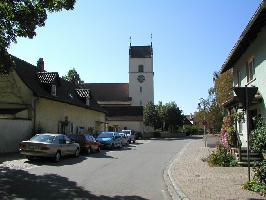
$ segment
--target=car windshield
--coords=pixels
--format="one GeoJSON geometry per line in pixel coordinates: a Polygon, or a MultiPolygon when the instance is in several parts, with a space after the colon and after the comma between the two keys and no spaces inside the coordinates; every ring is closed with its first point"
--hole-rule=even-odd
{"type": "Polygon", "coordinates": [[[29,140],[31,141],[40,142],[53,143],[55,139],[55,136],[51,135],[46,135],[42,134],[44,135],[36,135],[29,140]]]}
{"type": "Polygon", "coordinates": [[[131,134],[131,132],[129,131],[121,131],[126,134],[131,134]]]}
{"type": "Polygon", "coordinates": [[[113,133],[108,133],[104,132],[106,133],[102,133],[97,137],[102,138],[109,138],[113,136],[113,133]]]}

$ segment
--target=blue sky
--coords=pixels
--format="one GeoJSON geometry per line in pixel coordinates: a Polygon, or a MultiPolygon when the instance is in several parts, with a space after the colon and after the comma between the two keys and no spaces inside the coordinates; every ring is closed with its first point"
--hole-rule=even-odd
{"type": "Polygon", "coordinates": [[[50,71],[58,71],[61,77],[66,74],[69,69],[74,67],[85,82],[92,83],[128,82],[128,57],[129,37],[132,36],[132,45],[150,45],[150,34],[153,33],[154,62],[155,104],[160,100],[164,102],[175,101],[180,108],[187,114],[196,111],[198,101],[202,97],[207,97],[208,90],[212,85],[212,73],[220,69],[226,58],[261,1],[257,0],[225,0],[221,1],[215,0],[188,1],[174,0],[136,0],[132,1],[126,0],[99,0],[95,1],[89,0],[77,0],[74,10],[49,14],[45,27],[37,28],[37,36],[33,39],[19,38],[17,44],[12,44],[9,50],[10,53],[33,64],[37,62],[38,58],[43,57],[45,62],[45,70],[50,71]]]}

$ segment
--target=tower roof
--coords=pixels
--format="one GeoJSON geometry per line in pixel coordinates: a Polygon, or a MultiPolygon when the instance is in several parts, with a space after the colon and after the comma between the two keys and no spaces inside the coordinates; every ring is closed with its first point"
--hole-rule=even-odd
{"type": "Polygon", "coordinates": [[[131,58],[151,58],[153,54],[153,51],[152,46],[148,45],[149,46],[130,46],[129,50],[129,54],[131,58]]]}

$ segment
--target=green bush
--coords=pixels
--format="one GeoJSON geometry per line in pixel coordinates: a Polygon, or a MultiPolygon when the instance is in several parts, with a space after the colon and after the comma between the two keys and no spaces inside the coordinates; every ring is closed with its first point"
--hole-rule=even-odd
{"type": "Polygon", "coordinates": [[[212,152],[207,158],[207,163],[208,161],[209,166],[213,166],[230,167],[237,166],[238,164],[236,158],[229,153],[226,148],[225,148],[221,145],[217,145],[217,147],[216,151],[212,152]]]}
{"type": "Polygon", "coordinates": [[[258,122],[256,128],[251,135],[251,141],[250,139],[251,149],[256,152],[261,153],[266,150],[266,124],[261,122],[258,122]]]}
{"type": "Polygon", "coordinates": [[[258,183],[256,180],[252,179],[254,180],[249,181],[242,185],[242,188],[248,190],[256,192],[259,192],[261,195],[266,196],[266,185],[264,184],[258,183]]]}
{"type": "Polygon", "coordinates": [[[183,128],[183,132],[187,135],[201,135],[203,132],[201,128],[195,125],[184,125],[183,128]]]}
{"type": "Polygon", "coordinates": [[[254,166],[253,168],[254,172],[254,179],[258,182],[262,184],[266,185],[266,161],[260,161],[262,162],[257,162],[254,166]]]}
{"type": "Polygon", "coordinates": [[[231,126],[227,128],[226,129],[228,133],[228,143],[230,146],[231,147],[236,147],[237,145],[237,137],[236,132],[233,126],[231,126]]]}
{"type": "Polygon", "coordinates": [[[254,174],[253,180],[245,183],[245,184],[242,185],[243,188],[251,191],[258,192],[262,195],[265,196],[266,196],[266,161],[256,162],[253,168],[254,174]]]}

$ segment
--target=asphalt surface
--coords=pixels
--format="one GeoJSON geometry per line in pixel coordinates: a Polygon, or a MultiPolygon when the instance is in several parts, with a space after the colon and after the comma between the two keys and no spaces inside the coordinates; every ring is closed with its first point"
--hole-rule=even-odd
{"type": "Polygon", "coordinates": [[[170,199],[163,179],[163,173],[170,160],[175,156],[190,139],[184,138],[178,139],[143,140],[122,149],[115,150],[111,151],[105,150],[99,153],[94,153],[90,155],[82,155],[78,158],[67,158],[62,160],[58,163],[53,163],[48,160],[43,160],[31,162],[22,160],[25,164],[29,164],[31,167],[24,169],[12,169],[5,167],[1,167],[0,182],[0,195],[1,199],[23,198],[28,199],[101,199],[113,200],[115,199],[136,200],[141,200],[148,199],[157,200],[170,199]]]}

